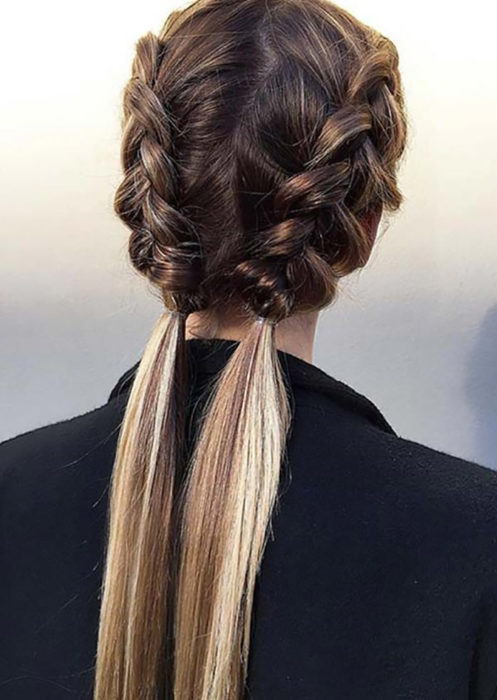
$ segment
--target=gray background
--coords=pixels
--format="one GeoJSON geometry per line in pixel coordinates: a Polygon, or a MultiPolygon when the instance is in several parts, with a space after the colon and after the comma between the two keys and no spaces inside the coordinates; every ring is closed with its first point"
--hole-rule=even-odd
{"type": "MultiPolygon", "coordinates": [[[[490,3],[476,1],[472,13],[459,13],[422,1],[411,6],[395,2],[356,0],[343,5],[393,39],[399,48],[411,124],[409,151],[400,176],[406,204],[392,220],[382,222],[380,238],[368,267],[346,279],[336,302],[323,313],[319,323],[314,362],[374,401],[401,436],[497,468],[497,244],[495,211],[497,98],[492,86],[497,69],[490,18],[490,3]]],[[[10,8],[14,27],[23,26],[23,52],[18,51],[18,31],[6,32],[5,62],[16,54],[16,70],[6,72],[2,94],[2,239],[0,281],[2,323],[0,439],[90,410],[104,402],[119,375],[138,359],[160,307],[129,267],[126,258],[127,231],[112,213],[112,196],[120,180],[119,155],[120,90],[128,77],[134,41],[148,29],[158,30],[164,17],[177,3],[145,1],[141,3],[89,2],[78,8],[52,0],[42,6],[28,2],[30,20],[24,28],[27,7],[10,8]]]]}

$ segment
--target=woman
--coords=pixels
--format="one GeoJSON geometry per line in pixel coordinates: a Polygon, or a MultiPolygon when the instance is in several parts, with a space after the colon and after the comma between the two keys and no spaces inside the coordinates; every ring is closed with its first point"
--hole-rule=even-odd
{"type": "Polygon", "coordinates": [[[132,75],[124,93],[123,178],[114,207],[131,232],[129,251],[134,266],[156,285],[165,306],[140,361],[120,379],[105,405],[84,415],[22,435],[2,445],[2,697],[19,700],[93,697],[97,700],[346,699],[357,700],[490,700],[497,695],[497,476],[489,469],[399,437],[370,400],[311,364],[317,314],[335,298],[339,279],[367,263],[383,211],[395,211],[402,202],[395,175],[406,144],[406,117],[396,49],[389,40],[338,7],[321,0],[200,0],[169,17],[159,37],[149,34],[138,40],[132,75]]]}

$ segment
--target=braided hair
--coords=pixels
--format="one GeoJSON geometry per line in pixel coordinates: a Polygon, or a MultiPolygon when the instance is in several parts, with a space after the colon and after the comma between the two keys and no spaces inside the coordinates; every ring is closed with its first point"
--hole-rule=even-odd
{"type": "Polygon", "coordinates": [[[95,682],[95,700],[240,700],[246,688],[254,586],[278,500],[281,470],[292,423],[292,396],[278,359],[274,332],[281,319],[327,307],[336,296],[339,279],[366,264],[372,245],[369,217],[398,209],[402,202],[396,175],[406,145],[407,123],[397,49],[389,39],[327,0],[198,0],[169,16],[158,37],[150,32],[137,42],[131,78],[125,89],[122,152],[123,179],[115,195],[115,211],[130,230],[129,253],[133,266],[157,288],[166,306],[144,351],[126,407],[114,464],[95,682]],[[211,389],[191,455],[184,448],[188,380],[184,321],[189,314],[230,308],[241,309],[252,322],[211,389]]]}
{"type": "Polygon", "coordinates": [[[129,241],[129,253],[132,264],[164,293],[166,307],[188,314],[202,308],[203,302],[201,295],[202,263],[201,248],[196,229],[178,206],[179,183],[174,149],[175,129],[174,117],[163,94],[163,85],[157,81],[157,74],[166,46],[151,32],[137,41],[132,78],[124,92],[123,108],[125,127],[122,142],[122,164],[125,175],[115,194],[114,205],[116,213],[131,230],[129,241]]]}

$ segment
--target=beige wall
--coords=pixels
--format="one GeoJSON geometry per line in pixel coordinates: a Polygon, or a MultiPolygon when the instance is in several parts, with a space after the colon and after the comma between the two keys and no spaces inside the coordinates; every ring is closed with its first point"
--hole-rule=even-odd
{"type": "MultiPolygon", "coordinates": [[[[322,315],[314,362],[374,400],[401,435],[496,468],[497,464],[497,242],[495,213],[497,154],[497,121],[495,25],[493,3],[477,0],[471,4],[436,2],[399,3],[392,0],[351,0],[343,5],[390,36],[399,47],[412,127],[409,151],[401,176],[407,202],[382,235],[369,266],[348,280],[338,301],[322,315]]],[[[145,0],[139,3],[89,0],[79,4],[50,0],[39,4],[33,1],[10,6],[1,41],[4,70],[2,77],[2,190],[1,302],[2,314],[0,439],[92,409],[105,401],[114,382],[138,357],[159,307],[126,263],[126,231],[112,213],[112,194],[120,178],[118,156],[121,89],[128,76],[134,41],[148,29],[158,30],[167,11],[177,3],[145,0]]]]}

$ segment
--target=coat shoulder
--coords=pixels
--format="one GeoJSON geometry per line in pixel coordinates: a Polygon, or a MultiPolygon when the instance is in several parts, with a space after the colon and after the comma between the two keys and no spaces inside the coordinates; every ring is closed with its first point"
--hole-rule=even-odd
{"type": "Polygon", "coordinates": [[[304,481],[317,483],[333,500],[336,489],[343,489],[348,494],[355,493],[378,504],[378,509],[392,525],[402,522],[407,526],[429,533],[429,528],[436,534],[470,539],[471,533],[497,563],[497,471],[479,463],[402,436],[394,431],[374,423],[367,417],[341,407],[324,397],[302,397],[293,430],[291,449],[295,462],[306,464],[304,481]]]}
{"type": "Polygon", "coordinates": [[[11,438],[0,443],[0,495],[8,501],[8,509],[16,507],[25,510],[30,501],[36,511],[46,499],[53,501],[68,494],[72,495],[79,479],[87,479],[91,476],[97,479],[107,473],[114,453],[122,417],[121,403],[118,398],[110,402],[79,415],[39,427],[11,438]]]}

